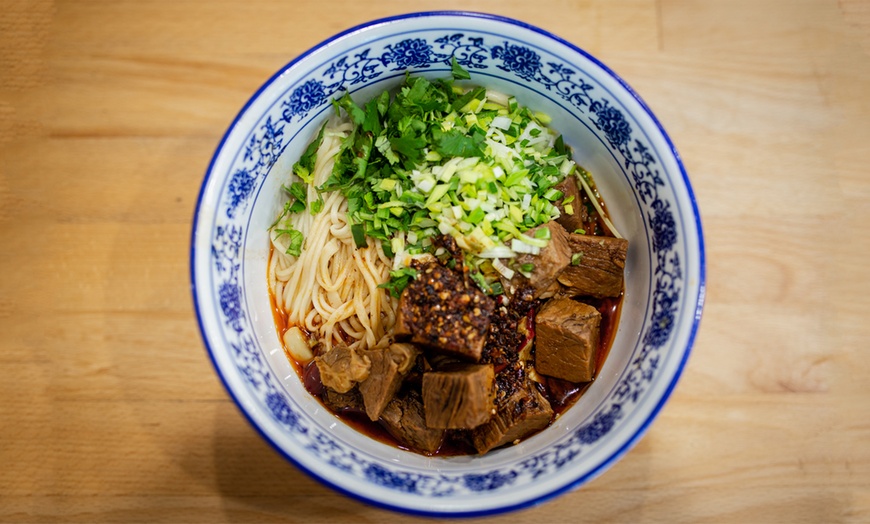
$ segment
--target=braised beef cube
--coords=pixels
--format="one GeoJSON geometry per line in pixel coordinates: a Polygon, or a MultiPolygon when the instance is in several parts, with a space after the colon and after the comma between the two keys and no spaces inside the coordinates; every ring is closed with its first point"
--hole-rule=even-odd
{"type": "Polygon", "coordinates": [[[535,370],[542,374],[567,380],[573,382],[585,382],[592,381],[596,367],[597,353],[601,316],[598,310],[591,306],[566,298],[554,298],[547,302],[538,313],[536,317],[536,342],[535,370]]]}
{"type": "Polygon", "coordinates": [[[325,388],[321,398],[324,404],[334,412],[349,412],[347,411],[362,413],[364,409],[362,397],[358,389],[354,388],[343,394],[329,388],[325,388]]]}
{"type": "Polygon", "coordinates": [[[390,434],[405,446],[426,452],[432,453],[438,450],[444,438],[445,430],[429,428],[425,423],[423,402],[418,392],[411,390],[406,394],[392,399],[383,410],[381,417],[381,422],[390,434]]]}
{"type": "Polygon", "coordinates": [[[342,346],[336,346],[323,355],[316,357],[315,362],[320,373],[321,381],[323,385],[340,393],[346,393],[359,382],[364,380],[369,376],[370,361],[367,356],[363,355],[352,349],[342,346]]]}
{"type": "Polygon", "coordinates": [[[537,298],[544,299],[548,299],[558,295],[562,295],[563,288],[561,284],[555,279],[552,284],[545,290],[539,294],[537,298]]]}
{"type": "Polygon", "coordinates": [[[553,411],[548,401],[528,380],[524,387],[517,390],[509,397],[497,404],[495,415],[486,423],[472,430],[472,439],[475,447],[480,454],[484,454],[490,450],[523,438],[548,426],[553,416],[553,411]]]}
{"type": "Polygon", "coordinates": [[[563,287],[561,293],[568,296],[617,297],[623,290],[624,269],[628,245],[628,240],[608,237],[568,234],[568,242],[572,255],[572,263],[559,275],[558,280],[563,287]]]}
{"type": "Polygon", "coordinates": [[[573,232],[578,229],[583,229],[584,223],[588,218],[586,206],[582,204],[581,197],[581,191],[574,175],[569,175],[560,183],[553,187],[562,192],[564,196],[554,203],[559,209],[561,214],[557,221],[568,232],[573,232]],[[568,200],[567,208],[564,202],[568,200]]]}
{"type": "Polygon", "coordinates": [[[419,352],[413,345],[396,343],[391,345],[387,348],[376,349],[368,351],[367,355],[371,362],[370,372],[368,377],[360,383],[359,390],[362,395],[368,417],[373,421],[377,421],[383,410],[399,389],[405,376],[414,365],[419,352]]]}
{"type": "Polygon", "coordinates": [[[571,259],[571,254],[567,239],[567,233],[564,228],[555,221],[551,221],[524,233],[528,236],[534,237],[537,231],[543,228],[550,229],[550,239],[546,247],[541,249],[539,255],[521,254],[515,258],[515,270],[526,264],[534,266],[529,273],[528,278],[518,271],[514,275],[512,283],[516,289],[524,284],[532,288],[534,298],[539,298],[545,295],[552,296],[552,292],[558,287],[557,279],[564,269],[570,265],[571,259]]]}
{"type": "Polygon", "coordinates": [[[463,364],[441,371],[432,371],[424,375],[422,391],[424,402],[426,425],[432,428],[457,429],[472,429],[489,420],[494,410],[494,370],[493,365],[463,364]]]}
{"type": "Polygon", "coordinates": [[[494,301],[468,280],[436,262],[417,263],[418,276],[406,288],[401,295],[394,332],[396,336],[408,337],[412,343],[423,345],[471,362],[479,362],[490,323],[490,317],[495,306],[494,301]]]}

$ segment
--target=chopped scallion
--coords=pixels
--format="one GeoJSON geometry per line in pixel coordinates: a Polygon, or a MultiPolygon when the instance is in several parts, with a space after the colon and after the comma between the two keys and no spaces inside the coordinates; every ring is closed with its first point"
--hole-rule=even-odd
{"type": "Polygon", "coordinates": [[[365,230],[363,224],[355,224],[351,226],[351,232],[353,236],[354,241],[357,248],[362,248],[367,247],[367,243],[365,237],[365,230]]]}

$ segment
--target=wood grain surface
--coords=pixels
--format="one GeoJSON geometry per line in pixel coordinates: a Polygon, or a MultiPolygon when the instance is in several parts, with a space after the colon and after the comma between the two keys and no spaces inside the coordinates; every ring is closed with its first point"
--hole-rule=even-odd
{"type": "Polygon", "coordinates": [[[515,0],[194,2],[188,1],[59,2],[4,0],[0,9],[0,522],[412,522],[420,519],[377,509],[339,495],[294,468],[267,445],[244,419],[216,378],[198,334],[189,290],[188,257],[191,220],[202,177],[220,137],[245,101],[270,75],[300,53],[336,32],[373,18],[411,11],[455,8],[497,13],[527,21],[572,41],[607,63],[641,94],[668,130],[689,169],[707,234],[708,299],[696,347],[675,394],[643,440],[610,470],[581,489],[521,513],[475,521],[491,522],[870,522],[870,137],[870,2],[854,0],[669,0],[520,2],[515,0]]]}

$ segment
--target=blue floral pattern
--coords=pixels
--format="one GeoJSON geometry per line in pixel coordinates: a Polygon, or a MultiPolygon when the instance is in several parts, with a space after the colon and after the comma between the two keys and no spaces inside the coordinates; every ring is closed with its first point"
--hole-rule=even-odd
{"type": "Polygon", "coordinates": [[[468,37],[460,33],[445,35],[433,40],[431,44],[424,38],[410,38],[399,41],[394,44],[386,44],[381,52],[375,53],[369,48],[355,54],[341,57],[333,61],[324,71],[320,80],[310,79],[292,91],[290,97],[282,102],[282,119],[287,123],[304,119],[312,110],[329,102],[333,96],[337,95],[351,87],[377,78],[387,71],[428,68],[437,65],[449,66],[454,58],[465,68],[478,69],[486,67],[484,63],[489,56],[489,49],[484,46],[482,38],[468,37]]]}
{"type": "Polygon", "coordinates": [[[485,474],[468,474],[463,477],[465,487],[472,491],[488,491],[500,488],[500,487],[511,484],[518,475],[517,471],[510,471],[504,472],[496,470],[485,474]]]}
{"type": "Polygon", "coordinates": [[[225,189],[224,220],[215,230],[212,246],[213,274],[220,313],[228,329],[223,333],[229,339],[237,368],[277,422],[306,443],[307,449],[337,469],[400,492],[436,497],[459,493],[495,491],[549,474],[568,465],[617,426],[629,404],[637,403],[654,379],[662,358],[659,352],[673,333],[676,313],[682,290],[682,274],[675,248],[679,237],[670,204],[659,192],[666,185],[650,147],[637,136],[618,105],[590,82],[578,68],[565,64],[557,57],[545,57],[521,42],[502,41],[490,47],[483,36],[454,33],[429,40],[421,35],[338,57],[314,73],[260,119],[225,189]],[[449,66],[453,59],[470,70],[499,69],[561,98],[586,117],[590,126],[598,130],[628,173],[647,212],[646,219],[653,233],[654,278],[653,307],[641,346],[610,398],[598,408],[590,422],[574,430],[570,437],[513,467],[497,468],[482,474],[411,473],[391,468],[359,455],[317,427],[289,400],[262,355],[243,305],[244,290],[239,275],[245,226],[240,214],[283,149],[284,126],[298,126],[312,111],[328,103],[333,96],[397,69],[449,66]]]}
{"type": "Polygon", "coordinates": [[[238,285],[230,281],[221,284],[219,288],[219,302],[221,309],[229,324],[237,331],[243,331],[241,321],[244,315],[241,309],[241,291],[238,285]]]}
{"type": "Polygon", "coordinates": [[[630,140],[632,131],[630,126],[623,116],[622,112],[610,106],[608,100],[602,101],[595,101],[590,104],[590,110],[596,114],[597,119],[594,123],[604,134],[611,146],[615,148],[625,144],[630,140]]]}
{"type": "Polygon", "coordinates": [[[505,42],[503,46],[497,46],[492,49],[492,54],[493,58],[499,58],[503,61],[498,67],[503,70],[516,73],[521,78],[528,80],[534,80],[541,68],[540,56],[529,48],[523,46],[515,45],[505,42]]]}
{"type": "Polygon", "coordinates": [[[282,423],[299,431],[304,433],[306,430],[305,426],[300,424],[299,418],[299,414],[294,411],[288,403],[284,395],[279,394],[276,392],[272,392],[266,395],[266,403],[275,418],[282,423]]]}
{"type": "Polygon", "coordinates": [[[293,91],[289,99],[282,102],[282,106],[286,109],[282,112],[282,117],[289,122],[292,115],[299,114],[306,114],[311,110],[325,102],[327,97],[324,85],[321,81],[313,80],[309,80],[293,91]]]}
{"type": "Polygon", "coordinates": [[[383,55],[384,64],[391,64],[395,66],[392,70],[402,70],[414,67],[429,67],[431,61],[432,47],[423,39],[417,38],[403,40],[397,43],[393,46],[388,44],[385,48],[389,51],[383,55]]]}
{"type": "Polygon", "coordinates": [[[240,169],[235,172],[230,180],[228,189],[229,199],[229,204],[226,208],[227,217],[231,218],[234,216],[240,205],[244,203],[252,193],[255,187],[256,178],[245,169],[240,169]]]}
{"type": "Polygon", "coordinates": [[[254,133],[246,144],[243,158],[249,164],[235,171],[231,178],[228,188],[227,206],[225,211],[227,218],[234,218],[237,213],[245,208],[248,200],[265,175],[277,159],[283,147],[283,125],[274,124],[270,115],[260,127],[261,133],[254,133]]]}
{"type": "Polygon", "coordinates": [[[661,251],[667,252],[673,247],[676,242],[676,226],[673,215],[670,211],[670,207],[669,203],[661,200],[655,200],[652,204],[653,213],[648,215],[653,231],[653,249],[658,252],[661,251]]]}

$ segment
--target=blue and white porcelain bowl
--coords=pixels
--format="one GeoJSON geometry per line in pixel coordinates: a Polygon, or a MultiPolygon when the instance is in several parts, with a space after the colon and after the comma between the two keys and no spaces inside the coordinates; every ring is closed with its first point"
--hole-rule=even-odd
{"type": "Polygon", "coordinates": [[[699,214],[683,164],[664,129],[634,91],[602,63],[574,45],[528,24],[495,16],[461,12],[431,12],[381,19],[340,33],[299,56],[267,81],[241,110],[219,144],[202,186],[192,231],[191,272],[194,301],[203,338],[218,375],[244,415],[269,443],[298,467],[331,487],[371,504],[411,513],[438,516],[488,515],[534,505],[579,486],[602,473],[638,441],[667,401],[685,365],[697,330],[704,297],[704,251],[699,214]],[[472,74],[471,82],[512,94],[523,104],[553,116],[552,125],[575,150],[575,159],[593,174],[618,230],[630,240],[624,303],[618,331],[602,372],[583,397],[548,429],[516,445],[478,456],[429,458],[392,447],[367,437],[341,422],[305,391],[299,377],[287,361],[273,321],[267,287],[268,229],[281,206],[279,189],[294,162],[332,109],[329,100],[348,91],[359,101],[400,83],[407,69],[429,77],[449,76],[453,57],[472,74]]]}

